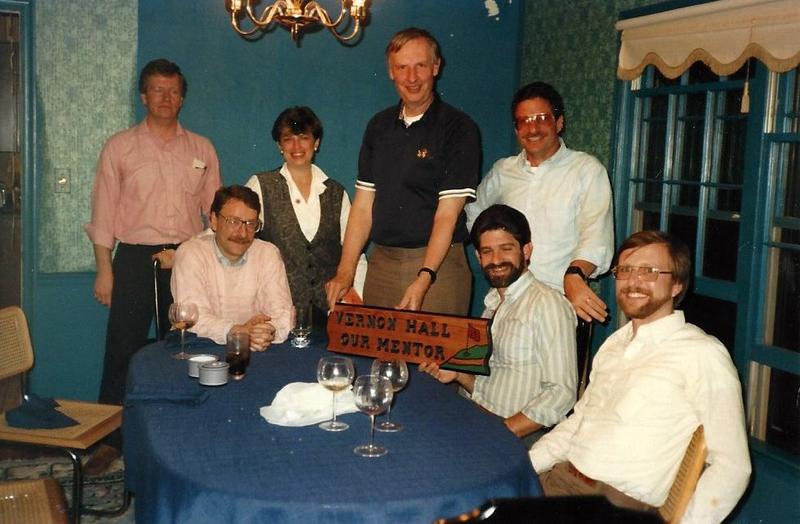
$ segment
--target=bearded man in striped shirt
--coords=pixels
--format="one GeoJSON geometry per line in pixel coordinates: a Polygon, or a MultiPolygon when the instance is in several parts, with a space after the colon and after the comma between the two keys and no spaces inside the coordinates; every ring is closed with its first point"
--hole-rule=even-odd
{"type": "Polygon", "coordinates": [[[483,317],[492,318],[491,329],[493,351],[489,361],[490,375],[481,376],[441,369],[434,363],[421,364],[419,369],[434,376],[442,383],[458,382],[461,393],[485,409],[503,418],[507,428],[531,445],[551,427],[563,420],[576,401],[577,369],[575,329],[576,317],[568,300],[561,294],[536,279],[528,268],[531,256],[535,252],[527,219],[522,213],[506,205],[492,205],[479,215],[472,228],[471,239],[484,274],[491,287],[484,300],[485,308],[483,317]]]}

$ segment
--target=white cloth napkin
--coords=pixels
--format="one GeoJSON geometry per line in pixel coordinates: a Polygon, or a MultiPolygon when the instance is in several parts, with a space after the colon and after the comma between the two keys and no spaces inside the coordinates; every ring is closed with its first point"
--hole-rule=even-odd
{"type": "MultiPolygon", "coordinates": [[[[318,383],[307,383],[298,382],[287,384],[278,392],[272,404],[260,408],[260,415],[272,424],[284,426],[303,426],[316,424],[331,419],[332,413],[333,392],[325,388],[318,383]]],[[[336,402],[336,412],[337,416],[358,411],[355,405],[353,392],[350,388],[337,393],[336,402]]]]}

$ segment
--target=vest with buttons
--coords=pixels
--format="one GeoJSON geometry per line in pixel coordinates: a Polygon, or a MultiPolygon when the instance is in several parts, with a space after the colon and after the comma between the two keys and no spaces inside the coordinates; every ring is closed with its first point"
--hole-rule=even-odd
{"type": "Polygon", "coordinates": [[[326,189],[319,197],[321,210],[319,229],[310,243],[303,234],[293,208],[287,182],[278,170],[257,174],[262,194],[264,213],[264,226],[257,236],[276,245],[280,250],[286,269],[293,301],[296,305],[310,303],[323,310],[328,310],[324,286],[325,282],[334,276],[341,256],[341,237],[340,224],[341,208],[344,189],[342,185],[329,178],[324,182],[326,189]]]}

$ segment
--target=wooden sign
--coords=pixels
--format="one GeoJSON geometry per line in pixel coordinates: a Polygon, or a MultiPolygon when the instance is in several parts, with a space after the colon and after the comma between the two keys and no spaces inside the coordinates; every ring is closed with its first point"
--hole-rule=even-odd
{"type": "Polygon", "coordinates": [[[491,352],[490,321],[486,319],[372,307],[339,303],[329,316],[327,326],[329,341],[329,351],[375,358],[386,356],[396,356],[410,363],[436,362],[441,368],[474,374],[489,375],[488,363],[491,352]]]}

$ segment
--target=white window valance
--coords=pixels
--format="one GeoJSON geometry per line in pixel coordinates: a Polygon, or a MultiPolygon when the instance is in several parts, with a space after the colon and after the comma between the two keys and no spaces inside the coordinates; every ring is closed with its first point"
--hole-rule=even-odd
{"type": "Polygon", "coordinates": [[[728,75],[738,70],[749,58],[754,57],[763,62],[771,71],[784,72],[800,65],[800,0],[720,0],[707,3],[620,21],[615,25],[622,33],[617,76],[623,80],[632,80],[638,77],[647,65],[654,65],[668,78],[677,78],[696,61],[703,61],[716,75],[728,75]]]}

